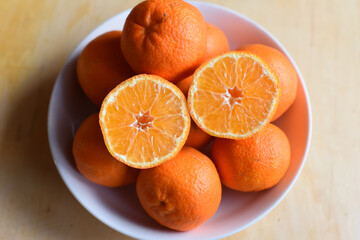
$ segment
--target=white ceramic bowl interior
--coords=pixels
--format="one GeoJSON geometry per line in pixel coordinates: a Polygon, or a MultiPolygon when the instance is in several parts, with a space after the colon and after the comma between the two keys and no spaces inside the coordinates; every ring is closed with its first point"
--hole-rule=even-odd
{"type": "Polygon", "coordinates": [[[218,210],[213,217],[197,229],[187,232],[181,232],[173,231],[161,226],[150,218],[142,208],[137,199],[134,185],[120,188],[107,188],[92,183],[87,180],[76,170],[71,150],[74,133],[83,120],[92,113],[99,111],[87,98],[82,91],[77,81],[76,72],[76,61],[83,48],[93,39],[102,33],[113,30],[121,30],[130,10],[125,11],[113,17],[102,24],[87,36],[77,47],[68,59],[57,79],[52,93],[48,115],[48,134],[52,155],[58,170],[65,183],[74,196],[88,211],[105,224],[118,231],[138,239],[217,239],[227,236],[244,229],[260,219],[278,204],[292,187],[300,173],[305,161],[310,144],[311,130],[311,113],[309,99],[304,81],[298,68],[283,46],[268,32],[252,20],[238,13],[216,5],[200,2],[190,2],[202,12],[206,20],[222,29],[229,40],[230,48],[234,49],[240,45],[252,43],[261,43],[275,48],[283,52],[293,63],[298,73],[299,81],[296,101],[291,107],[275,124],[285,131],[291,143],[292,157],[290,167],[281,182],[271,189],[255,193],[241,193],[223,187],[222,201],[218,210]]]}

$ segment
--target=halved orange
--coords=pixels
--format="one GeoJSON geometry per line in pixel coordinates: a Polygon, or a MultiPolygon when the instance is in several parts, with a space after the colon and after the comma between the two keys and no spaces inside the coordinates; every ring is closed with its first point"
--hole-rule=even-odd
{"type": "Polygon", "coordinates": [[[105,143],[109,151],[115,158],[131,167],[138,168],[148,168],[156,166],[174,157],[181,149],[185,143],[190,129],[191,124],[186,101],[184,94],[173,84],[158,76],[142,74],[133,77],[123,82],[111,91],[103,101],[99,115],[99,120],[105,143]]]}
{"type": "Polygon", "coordinates": [[[199,127],[212,136],[233,139],[242,139],[248,137],[257,132],[267,123],[269,122],[277,109],[280,93],[279,81],[269,66],[260,58],[256,55],[242,51],[232,51],[214,58],[206,62],[199,67],[194,74],[192,83],[189,90],[188,97],[188,102],[190,113],[193,119],[199,127]]]}

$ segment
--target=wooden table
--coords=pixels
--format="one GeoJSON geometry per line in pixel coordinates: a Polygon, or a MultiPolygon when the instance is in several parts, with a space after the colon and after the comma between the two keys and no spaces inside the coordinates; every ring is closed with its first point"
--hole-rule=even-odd
{"type": "MultiPolygon", "coordinates": [[[[231,239],[360,239],[360,104],[360,0],[341,1],[313,0],[292,1],[278,0],[239,1],[233,0],[208,0],[244,14],[261,24],[278,38],[289,51],[303,73],[309,92],[312,105],[313,121],[312,145],[306,164],[300,177],[290,192],[278,206],[261,220],[247,229],[226,238],[231,239]]],[[[57,75],[66,59],[75,47],[94,27],[115,14],[133,6],[140,1],[98,0],[1,0],[0,7],[0,198],[0,239],[132,239],[107,227],[87,212],[75,199],[66,188],[53,163],[47,140],[47,112],[51,91],[57,75]]]]}

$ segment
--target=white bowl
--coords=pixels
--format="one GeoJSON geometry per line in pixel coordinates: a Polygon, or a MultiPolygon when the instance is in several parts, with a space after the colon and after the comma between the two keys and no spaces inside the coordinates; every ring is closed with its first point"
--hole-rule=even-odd
{"type": "Polygon", "coordinates": [[[181,232],[173,231],[161,226],[150,218],[142,208],[137,199],[134,185],[115,189],[103,187],[92,183],[87,180],[76,170],[71,150],[74,133],[82,121],[89,115],[97,110],[83,93],[77,81],[76,72],[76,61],[83,48],[93,39],[102,33],[113,30],[121,30],[130,10],[126,10],[103,23],[92,32],[78,45],[65,64],[56,81],[51,98],[48,115],[48,135],[52,154],[59,172],[65,183],[74,196],[88,211],[105,224],[122,233],[139,239],[213,239],[222,238],[244,229],[260,219],[278,204],[292,187],[300,173],[303,166],[309,149],[311,133],[311,113],[309,99],[305,84],[300,72],[295,63],[282,45],[268,32],[252,20],[238,13],[216,5],[200,2],[190,2],[202,12],[206,20],[222,29],[228,38],[231,49],[250,43],[261,43],[276,48],[284,53],[292,61],[299,75],[299,81],[296,101],[292,106],[275,124],[284,130],[291,143],[292,157],[290,166],[284,178],[274,188],[256,193],[241,193],[223,187],[222,201],[218,210],[212,218],[196,229],[188,232],[181,232]]]}

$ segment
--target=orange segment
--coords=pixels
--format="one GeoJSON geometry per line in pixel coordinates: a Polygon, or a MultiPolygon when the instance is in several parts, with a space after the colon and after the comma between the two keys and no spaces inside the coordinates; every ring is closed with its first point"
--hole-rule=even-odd
{"type": "Polygon", "coordinates": [[[198,68],[193,77],[193,81],[188,94],[188,101],[190,113],[197,125],[210,135],[223,138],[240,139],[248,137],[257,132],[270,120],[276,111],[280,95],[280,89],[277,77],[264,61],[256,55],[244,52],[236,51],[223,54],[206,62],[198,68]]]}
{"type": "Polygon", "coordinates": [[[139,168],[147,168],[156,166],[175,156],[180,151],[186,140],[190,129],[190,117],[187,110],[187,106],[185,96],[176,86],[160,77],[153,75],[142,74],[133,77],[120,84],[110,92],[103,102],[99,116],[100,125],[106,145],[110,153],[118,160],[132,167],[139,168]]]}

